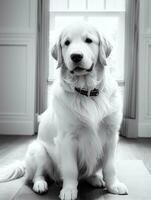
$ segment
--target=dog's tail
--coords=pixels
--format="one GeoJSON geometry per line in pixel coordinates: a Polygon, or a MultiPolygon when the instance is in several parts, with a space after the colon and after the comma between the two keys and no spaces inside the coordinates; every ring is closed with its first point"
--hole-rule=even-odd
{"type": "Polygon", "coordinates": [[[21,177],[24,176],[25,172],[25,162],[23,161],[16,161],[16,162],[10,165],[2,167],[1,169],[0,167],[0,182],[8,182],[10,181],[21,177]]]}

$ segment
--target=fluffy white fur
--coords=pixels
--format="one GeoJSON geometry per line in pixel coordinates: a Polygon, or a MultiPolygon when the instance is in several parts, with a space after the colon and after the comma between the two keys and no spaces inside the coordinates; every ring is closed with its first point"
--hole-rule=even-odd
{"type": "MultiPolygon", "coordinates": [[[[109,55],[111,51],[111,47],[108,41],[100,35],[92,26],[85,24],[75,24],[64,29],[60,36],[59,40],[54,47],[52,51],[52,55],[58,62],[58,66],[61,74],[52,86],[51,95],[50,106],[39,118],[40,122],[37,140],[30,144],[26,155],[25,164],[22,168],[21,173],[12,178],[16,178],[23,175],[23,169],[26,168],[25,178],[33,182],[33,189],[35,192],[42,193],[48,190],[47,183],[45,179],[46,174],[56,181],[63,180],[63,187],[60,193],[60,198],[66,200],[77,199],[77,187],[79,179],[85,179],[94,186],[102,186],[103,182],[97,175],[98,170],[102,169],[104,182],[109,192],[116,194],[127,194],[127,188],[124,184],[120,182],[116,176],[115,163],[115,155],[118,138],[118,133],[122,118],[122,108],[121,99],[116,81],[112,77],[106,64],[106,59],[109,55]],[[85,88],[89,91],[97,87],[100,91],[99,96],[93,97],[84,96],[76,92],[75,87],[85,88]],[[75,70],[73,74],[71,71],[76,67],[69,56],[73,53],[79,53],[83,54],[83,59],[79,66],[85,70],[75,70]],[[92,43],[87,43],[85,38],[91,38],[92,43]],[[93,65],[93,70],[90,72],[85,71],[93,65]],[[65,45],[66,40],[70,40],[70,45],[65,45]]],[[[19,163],[15,170],[13,167],[11,173],[1,180],[3,181],[11,179],[17,169],[21,167],[19,163]]]]}

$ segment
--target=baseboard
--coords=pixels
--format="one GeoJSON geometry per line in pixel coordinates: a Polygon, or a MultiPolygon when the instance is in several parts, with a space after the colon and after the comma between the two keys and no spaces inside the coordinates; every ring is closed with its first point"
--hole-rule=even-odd
{"type": "Polygon", "coordinates": [[[149,122],[140,122],[136,119],[131,119],[127,118],[125,119],[124,119],[122,127],[122,135],[128,138],[151,138],[151,123],[149,122]]]}
{"type": "Polygon", "coordinates": [[[139,124],[138,128],[139,126],[138,131],[139,129],[138,133],[138,137],[140,137],[151,138],[151,123],[147,122],[142,122],[144,123],[139,123],[139,124]]]}
{"type": "Polygon", "coordinates": [[[137,138],[138,136],[138,124],[136,119],[134,119],[124,118],[123,121],[122,127],[121,131],[122,129],[122,134],[120,134],[128,138],[137,138]]]}
{"type": "Polygon", "coordinates": [[[2,121],[4,122],[0,122],[0,134],[5,135],[33,135],[34,133],[34,124],[30,121],[13,121],[15,122],[11,121],[4,121],[6,122],[2,121]]]}

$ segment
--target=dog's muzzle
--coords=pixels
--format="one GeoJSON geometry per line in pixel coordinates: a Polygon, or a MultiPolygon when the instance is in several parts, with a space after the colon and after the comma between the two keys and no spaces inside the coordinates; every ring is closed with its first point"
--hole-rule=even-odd
{"type": "Polygon", "coordinates": [[[93,69],[94,64],[93,63],[89,69],[86,69],[78,66],[76,67],[71,71],[69,72],[73,74],[75,73],[73,72],[77,72],[79,73],[82,72],[80,73],[87,72],[91,72],[93,69]]]}

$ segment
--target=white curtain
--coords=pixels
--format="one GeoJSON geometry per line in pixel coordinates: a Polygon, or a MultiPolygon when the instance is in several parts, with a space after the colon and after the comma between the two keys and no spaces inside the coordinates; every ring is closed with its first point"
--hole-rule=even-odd
{"type": "MultiPolygon", "coordinates": [[[[126,19],[125,36],[126,40],[125,41],[125,85],[124,106],[124,118],[127,119],[136,119],[136,115],[137,97],[136,99],[137,93],[137,83],[138,55],[138,51],[139,31],[139,0],[127,0],[126,13],[126,19]]],[[[126,135],[126,128],[123,122],[123,135],[126,135]]]]}
{"type": "Polygon", "coordinates": [[[46,109],[47,105],[47,84],[49,65],[48,67],[49,59],[49,0],[38,0],[38,26],[37,45],[37,99],[36,112],[39,114],[43,112],[46,109]]]}

